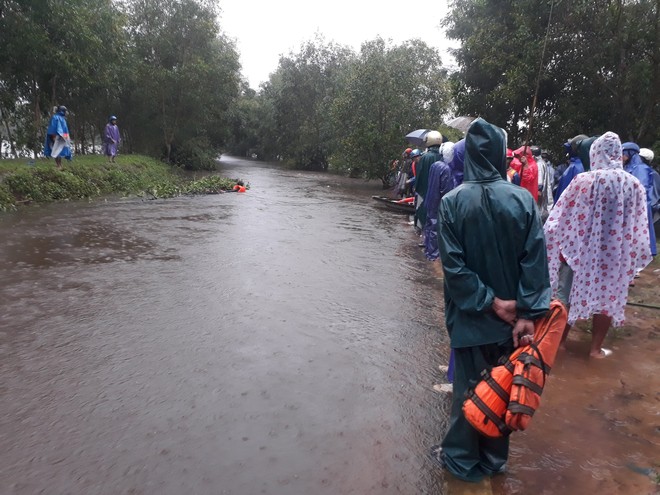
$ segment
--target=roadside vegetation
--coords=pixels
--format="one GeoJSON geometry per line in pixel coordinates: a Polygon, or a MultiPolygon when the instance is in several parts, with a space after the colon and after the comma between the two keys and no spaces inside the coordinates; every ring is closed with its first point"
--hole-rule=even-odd
{"type": "Polygon", "coordinates": [[[199,178],[194,178],[158,160],[140,155],[119,156],[114,164],[108,163],[103,156],[79,156],[71,162],[65,162],[62,170],[56,169],[52,160],[0,160],[0,211],[11,210],[22,204],[88,199],[110,195],[133,196],[141,196],[147,199],[163,198],[193,194],[213,194],[231,190],[240,180],[211,175],[199,178]]]}
{"type": "Polygon", "coordinates": [[[100,152],[101,135],[109,115],[117,115],[122,137],[121,153],[144,154],[188,170],[214,169],[214,159],[221,152],[269,160],[300,169],[330,171],[358,177],[380,178],[407,145],[403,136],[418,128],[436,129],[454,141],[462,134],[441,124],[454,115],[480,116],[507,130],[512,149],[527,139],[552,151],[557,162],[563,158],[562,143],[578,134],[597,135],[609,130],[658,152],[660,141],[660,4],[656,0],[552,2],[545,0],[451,0],[447,10],[433,14],[457,46],[450,61],[442,58],[438,50],[415,38],[414,27],[409,41],[396,44],[384,38],[366,40],[358,51],[317,36],[281,57],[267,80],[256,90],[242,77],[236,44],[222,31],[221,4],[214,0],[1,0],[0,7],[0,155],[4,158],[40,155],[51,108],[63,104],[71,110],[68,120],[76,157],[100,152]],[[529,114],[535,100],[532,133],[529,114]]]}

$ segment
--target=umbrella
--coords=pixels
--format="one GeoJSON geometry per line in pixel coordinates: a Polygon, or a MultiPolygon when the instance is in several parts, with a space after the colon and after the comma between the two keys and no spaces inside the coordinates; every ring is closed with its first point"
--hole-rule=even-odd
{"type": "Polygon", "coordinates": [[[431,129],[418,129],[409,133],[405,137],[408,142],[413,145],[419,146],[423,145],[423,140],[425,136],[431,129]]]}
{"type": "Polygon", "coordinates": [[[456,129],[466,133],[469,128],[471,124],[475,119],[475,117],[467,116],[461,116],[453,119],[446,124],[448,126],[456,129]]]}

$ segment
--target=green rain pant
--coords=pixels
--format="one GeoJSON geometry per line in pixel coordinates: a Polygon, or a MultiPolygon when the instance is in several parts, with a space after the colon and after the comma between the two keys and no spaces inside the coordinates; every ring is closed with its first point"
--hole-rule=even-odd
{"type": "Polygon", "coordinates": [[[508,458],[509,437],[491,438],[479,434],[468,422],[463,415],[462,408],[466,391],[480,380],[481,370],[489,369],[498,364],[500,357],[510,355],[513,350],[513,341],[509,340],[503,343],[453,349],[455,353],[455,372],[453,386],[453,395],[449,428],[442,443],[442,455],[446,467],[455,477],[466,481],[477,482],[486,477],[502,471],[508,458]]]}

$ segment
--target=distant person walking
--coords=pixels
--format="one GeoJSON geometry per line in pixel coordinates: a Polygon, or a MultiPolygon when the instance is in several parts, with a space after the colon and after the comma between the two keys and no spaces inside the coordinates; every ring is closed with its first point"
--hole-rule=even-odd
{"type": "Polygon", "coordinates": [[[68,111],[64,105],[59,105],[50,120],[47,128],[44,149],[44,155],[48,158],[53,157],[58,169],[62,168],[61,160],[64,156],[68,161],[72,159],[70,136],[66,118],[68,111]]]}
{"type": "Polygon", "coordinates": [[[118,146],[121,140],[119,129],[117,125],[117,117],[113,115],[109,117],[109,120],[105,128],[105,133],[104,137],[105,141],[105,153],[108,158],[108,162],[115,163],[115,158],[117,154],[118,146]]]}

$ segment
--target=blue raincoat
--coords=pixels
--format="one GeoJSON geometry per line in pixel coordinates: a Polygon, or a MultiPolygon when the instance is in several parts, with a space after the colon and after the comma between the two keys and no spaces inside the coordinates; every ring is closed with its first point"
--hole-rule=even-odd
{"type": "Polygon", "coordinates": [[[68,160],[72,160],[72,155],[70,147],[70,139],[68,127],[65,117],[65,111],[58,111],[52,116],[47,129],[44,147],[44,154],[47,158],[51,158],[54,141],[52,136],[55,136],[55,139],[62,138],[66,144],[55,158],[60,157],[66,158],[68,160]]]}
{"type": "Polygon", "coordinates": [[[449,164],[455,182],[455,186],[458,186],[462,184],[463,180],[464,154],[465,156],[465,139],[462,139],[455,144],[453,150],[453,157],[449,164]]]}
{"type": "Polygon", "coordinates": [[[553,198],[555,205],[563,192],[568,186],[575,176],[579,174],[584,172],[584,168],[581,159],[573,155],[570,159],[569,165],[560,178],[556,189],[554,192],[553,198]]]}
{"type": "Polygon", "coordinates": [[[447,164],[442,161],[436,161],[431,166],[429,173],[428,185],[426,198],[427,218],[424,228],[424,234],[425,254],[427,258],[432,261],[438,259],[439,255],[437,226],[438,222],[438,211],[441,199],[444,195],[455,187],[454,177],[451,170],[447,164]]]}
{"type": "Polygon", "coordinates": [[[653,171],[641,158],[639,154],[635,153],[631,157],[624,169],[639,180],[646,190],[647,200],[647,213],[649,225],[650,244],[651,254],[657,256],[657,247],[653,219],[654,188],[653,175],[653,171]]]}

